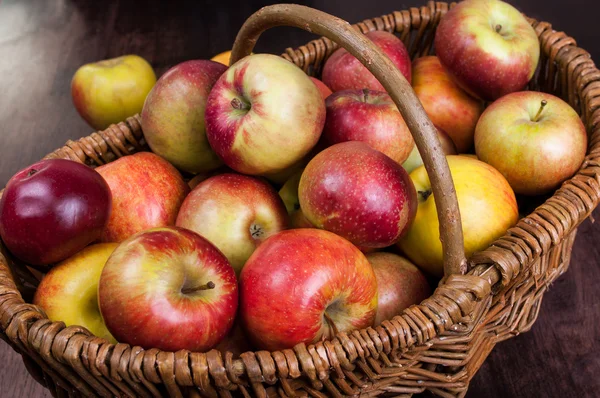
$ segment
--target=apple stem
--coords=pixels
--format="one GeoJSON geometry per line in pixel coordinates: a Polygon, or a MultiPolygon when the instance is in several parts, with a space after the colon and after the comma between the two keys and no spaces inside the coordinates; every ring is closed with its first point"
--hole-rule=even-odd
{"type": "Polygon", "coordinates": [[[36,172],[37,174],[37,170],[36,169],[32,169],[28,171],[27,176],[29,177],[35,174],[36,172]]]}
{"type": "Polygon", "coordinates": [[[546,100],[542,100],[540,106],[539,110],[538,111],[533,120],[533,122],[537,122],[539,119],[545,106],[547,105],[547,101],[546,100]]]}
{"type": "Polygon", "coordinates": [[[500,32],[502,28],[503,27],[499,24],[498,23],[495,27],[495,29],[496,33],[500,33],[500,32]]]}
{"type": "Polygon", "coordinates": [[[236,97],[232,99],[231,104],[234,109],[241,110],[248,110],[249,108],[248,104],[236,97]]]}
{"type": "Polygon", "coordinates": [[[201,285],[197,287],[189,288],[185,288],[180,291],[184,294],[189,294],[202,290],[208,290],[216,288],[214,282],[210,281],[209,282],[203,285],[201,285]]]}
{"type": "Polygon", "coordinates": [[[370,90],[366,89],[361,90],[363,91],[363,100],[366,104],[368,97],[369,91],[370,90]]]}
{"type": "Polygon", "coordinates": [[[325,318],[329,326],[333,331],[333,336],[328,336],[331,337],[332,337],[338,334],[339,333],[337,328],[332,318],[325,312],[324,314],[324,318],[325,318]]]}

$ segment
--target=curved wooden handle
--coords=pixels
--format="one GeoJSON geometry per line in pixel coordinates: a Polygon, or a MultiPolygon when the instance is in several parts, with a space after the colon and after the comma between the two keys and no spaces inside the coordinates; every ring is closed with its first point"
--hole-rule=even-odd
{"type": "Polygon", "coordinates": [[[253,14],[244,24],[237,35],[232,51],[231,64],[250,54],[262,32],[276,26],[294,26],[316,34],[324,36],[336,42],[348,51],[370,70],[387,91],[396,104],[413,136],[431,181],[433,194],[436,202],[440,228],[440,237],[444,253],[444,271],[446,276],[466,273],[466,267],[460,214],[452,178],[435,129],[409,83],[391,61],[368,39],[362,34],[354,30],[348,22],[321,11],[304,6],[289,4],[281,4],[265,7],[253,14]]]}

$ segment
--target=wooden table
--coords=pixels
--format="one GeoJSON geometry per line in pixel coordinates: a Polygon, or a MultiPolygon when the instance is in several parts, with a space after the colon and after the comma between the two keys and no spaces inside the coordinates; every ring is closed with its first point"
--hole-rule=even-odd
{"type": "MultiPolygon", "coordinates": [[[[151,62],[158,74],[181,61],[197,58],[207,58],[230,47],[237,31],[247,16],[269,2],[216,0],[175,2],[111,0],[0,0],[0,187],[18,170],[37,160],[69,139],[87,135],[92,131],[78,115],[71,103],[69,82],[76,69],[82,64],[128,53],[139,54],[151,62]]],[[[587,221],[580,227],[569,272],[558,280],[545,297],[540,316],[532,331],[498,345],[471,384],[470,397],[597,397],[600,390],[600,263],[600,226],[587,221]]],[[[531,17],[552,22],[557,30],[563,30],[577,39],[580,46],[590,51],[594,59],[600,59],[600,44],[597,40],[597,20],[600,4],[583,0],[559,1],[513,0],[514,4],[531,17]]],[[[2,342],[0,346],[0,397],[41,397],[50,395],[28,375],[18,355],[2,342]]],[[[402,1],[313,0],[301,2],[354,22],[412,6],[424,5],[420,0],[402,1]]],[[[307,33],[289,27],[268,31],[259,42],[258,51],[280,54],[286,47],[301,45],[313,37],[307,33]]]]}

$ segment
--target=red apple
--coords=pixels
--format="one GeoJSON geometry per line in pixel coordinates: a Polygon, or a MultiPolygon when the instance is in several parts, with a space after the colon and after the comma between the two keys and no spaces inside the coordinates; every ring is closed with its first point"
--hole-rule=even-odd
{"type": "Polygon", "coordinates": [[[315,343],[324,338],[331,338],[337,333],[372,326],[376,314],[377,288],[375,275],[371,266],[363,254],[348,241],[330,232],[314,229],[296,229],[282,232],[268,239],[253,253],[243,270],[240,279],[240,317],[251,341],[259,348],[273,351],[292,347],[300,343],[315,343]]]}
{"type": "Polygon", "coordinates": [[[585,127],[576,111],[560,98],[541,92],[526,91],[509,94],[492,103],[485,111],[478,122],[475,135],[475,144],[477,156],[483,161],[495,167],[507,180],[517,194],[534,195],[550,192],[575,173],[579,168],[585,158],[588,140],[585,127]]]}
{"type": "Polygon", "coordinates": [[[299,188],[299,196],[300,206],[306,217],[316,227],[331,231],[349,240],[357,246],[374,248],[390,246],[400,238],[410,225],[416,214],[417,202],[416,191],[405,170],[392,159],[361,142],[352,141],[334,145],[321,152],[310,161],[301,177],[299,188]]]}
{"type": "MultiPolygon", "coordinates": [[[[423,165],[423,161],[419,151],[416,145],[413,145],[412,151],[410,153],[407,159],[402,163],[402,167],[410,174],[413,170],[423,165]]],[[[457,150],[455,145],[451,138],[442,130],[436,126],[436,131],[441,144],[442,150],[445,155],[454,155],[458,154],[457,150]]]]}
{"type": "Polygon", "coordinates": [[[395,254],[383,252],[367,253],[367,258],[372,266],[376,276],[378,287],[378,305],[375,325],[379,325],[382,321],[390,319],[397,315],[401,314],[404,309],[414,304],[417,304],[431,295],[431,289],[423,273],[414,265],[409,261],[402,257],[395,254]]]}
{"type": "Polygon", "coordinates": [[[406,160],[414,146],[414,141],[408,127],[390,96],[385,92],[364,89],[360,90],[345,90],[336,92],[326,99],[326,120],[323,132],[323,138],[328,145],[349,141],[361,141],[388,156],[400,164],[406,160]]]}
{"type": "MultiPolygon", "coordinates": [[[[322,81],[334,92],[349,89],[361,89],[365,88],[378,91],[386,91],[383,87],[365,66],[346,50],[340,47],[329,57],[324,66],[322,74],[322,81]]],[[[371,31],[365,35],[388,56],[410,83],[411,79],[411,61],[407,50],[402,41],[397,37],[391,33],[384,31],[371,31]]]]}
{"type": "Polygon", "coordinates": [[[178,64],[161,76],[146,98],[141,115],[145,139],[153,152],[167,160],[179,169],[192,173],[200,173],[212,170],[220,166],[222,162],[211,148],[206,137],[204,116],[207,98],[211,89],[217,80],[227,68],[220,63],[206,60],[193,60],[178,64]]]}
{"type": "Polygon", "coordinates": [[[101,274],[98,289],[98,299],[101,313],[108,329],[117,341],[146,348],[156,348],[167,351],[187,350],[200,352],[209,350],[221,341],[233,325],[238,303],[238,291],[235,273],[225,257],[208,241],[192,231],[174,227],[166,227],[148,230],[134,236],[119,245],[109,258],[101,274]]]}
{"type": "Polygon", "coordinates": [[[95,169],[103,176],[111,189],[113,200],[112,212],[108,224],[100,239],[105,242],[120,242],[137,233],[151,228],[174,225],[180,207],[184,199],[190,190],[178,171],[168,162],[155,154],[147,152],[143,152],[124,157],[95,169]]]}
{"type": "Polygon", "coordinates": [[[74,161],[59,159],[50,159],[36,163],[16,173],[9,181],[0,200],[0,236],[10,252],[24,262],[36,265],[46,265],[66,259],[99,238],[108,221],[111,208],[111,193],[108,186],[101,176],[90,167],[74,161]]]}
{"type": "Polygon", "coordinates": [[[259,244],[272,235],[288,227],[289,223],[287,212],[282,200],[274,189],[268,184],[256,178],[237,174],[222,174],[210,178],[202,182],[190,193],[183,203],[177,217],[176,225],[185,228],[195,231],[213,243],[229,260],[238,275],[246,261],[259,244]]]}
{"type": "Polygon", "coordinates": [[[540,45],[536,32],[521,13],[510,4],[497,0],[466,0],[453,7],[441,20],[436,32],[435,41],[436,52],[441,63],[460,86],[471,94],[479,98],[490,101],[512,92],[522,90],[533,76],[539,60],[540,45]]]}
{"type": "Polygon", "coordinates": [[[473,145],[473,138],[477,121],[483,110],[483,102],[472,97],[459,87],[440,63],[438,58],[434,56],[427,56],[414,60],[412,68],[412,85],[415,92],[432,122],[451,137],[459,152],[463,153],[471,149],[473,145]]]}
{"type": "Polygon", "coordinates": [[[288,168],[301,160],[313,147],[319,139],[325,119],[325,105],[317,87],[300,68],[280,57],[267,54],[258,54],[245,57],[230,67],[219,79],[212,89],[208,98],[205,116],[208,140],[211,146],[230,168],[245,174],[258,175],[272,173],[288,168]]]}
{"type": "Polygon", "coordinates": [[[310,78],[317,87],[318,88],[321,95],[324,100],[330,95],[332,94],[332,92],[330,88],[325,85],[322,81],[314,77],[310,77],[310,78]]]}

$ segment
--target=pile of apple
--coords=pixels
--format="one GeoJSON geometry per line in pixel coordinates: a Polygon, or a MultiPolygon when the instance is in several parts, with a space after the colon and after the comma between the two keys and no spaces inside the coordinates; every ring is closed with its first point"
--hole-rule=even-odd
{"type": "MultiPolygon", "coordinates": [[[[436,208],[427,172],[400,112],[371,73],[344,49],[337,49],[325,63],[321,81],[306,76],[296,65],[268,53],[251,55],[228,67],[216,62],[202,60],[183,62],[165,73],[153,86],[140,83],[143,101],[141,116],[145,138],[152,151],[126,156],[95,169],[69,160],[46,160],[27,167],[10,180],[0,201],[0,235],[11,254],[23,263],[48,267],[33,300],[51,319],[84,326],[97,336],[150,349],[206,351],[214,347],[238,352],[251,348],[277,350],[332,337],[336,333],[377,325],[427,297],[431,291],[426,275],[432,280],[443,275],[443,259],[436,208]]],[[[584,160],[587,144],[586,130],[576,112],[563,100],[548,94],[524,90],[538,64],[540,44],[535,32],[516,8],[497,0],[467,0],[454,7],[441,21],[435,37],[436,54],[411,61],[402,41],[389,32],[371,32],[366,35],[389,57],[410,82],[436,128],[457,190],[467,256],[483,249],[517,222],[519,214],[516,196],[548,194],[576,172],[584,160]]],[[[110,112],[93,103],[94,94],[78,76],[94,76],[94,69],[76,75],[72,87],[78,110],[97,125],[105,124],[110,112]]],[[[103,65],[103,70],[134,62],[126,58],[103,65]]],[[[154,77],[141,62],[144,72],[137,75],[154,77]]]]}

